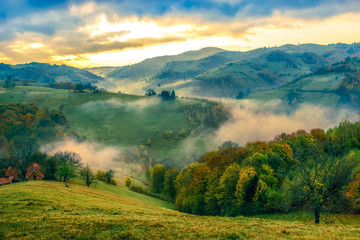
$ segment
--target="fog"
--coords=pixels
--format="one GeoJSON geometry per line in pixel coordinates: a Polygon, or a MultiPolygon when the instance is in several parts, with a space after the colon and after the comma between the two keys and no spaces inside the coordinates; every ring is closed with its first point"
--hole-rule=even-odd
{"type": "Polygon", "coordinates": [[[231,118],[217,130],[214,137],[215,144],[219,145],[224,142],[229,140],[243,145],[250,141],[255,141],[259,140],[266,141],[272,140],[276,136],[282,133],[290,133],[299,129],[307,130],[308,131],[314,128],[319,128],[328,129],[336,126],[342,121],[346,119],[352,121],[360,121],[360,115],[349,109],[339,108],[330,108],[317,105],[303,104],[297,107],[297,109],[288,114],[279,108],[282,103],[278,101],[262,102],[247,100],[234,104],[227,104],[230,108],[231,118]]]}
{"type": "Polygon", "coordinates": [[[80,109],[83,110],[87,111],[88,110],[93,111],[99,108],[103,109],[110,108],[125,108],[125,110],[134,111],[141,111],[148,107],[150,107],[156,105],[160,103],[161,99],[160,99],[156,97],[153,97],[149,98],[142,98],[138,100],[130,101],[127,100],[125,101],[120,100],[122,99],[112,98],[108,100],[92,101],[88,102],[79,106],[80,109]]]}
{"type": "MultiPolygon", "coordinates": [[[[208,151],[215,150],[224,142],[229,141],[237,142],[241,147],[250,141],[270,141],[276,136],[282,133],[290,133],[300,129],[309,131],[314,128],[321,128],[326,129],[335,127],[342,121],[346,119],[352,121],[360,121],[360,115],[351,109],[341,108],[331,108],[318,105],[304,104],[297,106],[297,108],[287,113],[290,108],[282,106],[282,101],[278,100],[268,101],[240,100],[242,101],[227,100],[221,99],[230,112],[230,117],[220,128],[215,131],[205,129],[201,132],[197,134],[191,134],[185,138],[176,146],[168,151],[162,158],[154,159],[154,163],[168,159],[164,164],[180,167],[185,166],[195,161],[203,154],[208,151]]],[[[60,151],[71,151],[80,154],[83,163],[89,164],[92,168],[105,170],[110,168],[122,174],[139,177],[143,174],[141,165],[137,163],[124,162],[122,157],[131,152],[135,152],[135,146],[126,148],[121,146],[105,146],[99,143],[93,142],[78,142],[71,138],[67,138],[62,141],[46,145],[42,147],[42,151],[50,155],[60,151]]],[[[117,99],[111,99],[104,101],[94,101],[82,105],[81,108],[90,110],[99,107],[120,107],[136,109],[140,111],[145,108],[159,103],[159,98],[148,98],[125,103],[117,99]]]]}
{"type": "Polygon", "coordinates": [[[118,158],[122,151],[119,148],[106,146],[106,147],[96,143],[82,142],[78,142],[71,138],[67,138],[61,141],[55,143],[42,146],[41,150],[49,155],[53,155],[57,152],[62,151],[67,151],[74,152],[78,153],[81,157],[83,163],[88,164],[92,167],[97,168],[104,169],[117,168],[121,166],[114,161],[118,158]]]}

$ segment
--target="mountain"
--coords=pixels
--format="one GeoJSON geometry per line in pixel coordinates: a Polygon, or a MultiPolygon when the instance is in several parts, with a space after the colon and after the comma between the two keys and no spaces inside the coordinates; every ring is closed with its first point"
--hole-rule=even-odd
{"type": "Polygon", "coordinates": [[[81,69],[64,65],[54,65],[43,63],[32,62],[32,63],[12,65],[4,64],[0,64],[0,79],[6,79],[9,75],[12,79],[23,80],[29,80],[38,82],[42,83],[57,82],[64,82],[87,83],[91,83],[93,84],[99,82],[104,81],[103,77],[94,74],[88,71],[81,69]]]}
{"type": "Polygon", "coordinates": [[[245,52],[227,51],[215,48],[207,48],[196,51],[186,52],[179,55],[158,57],[145,60],[137,64],[121,67],[112,71],[108,71],[106,76],[109,81],[117,86],[117,88],[128,93],[144,94],[148,88],[153,88],[158,92],[167,89],[175,89],[182,96],[225,97],[234,97],[239,95],[245,95],[261,91],[265,91],[282,86],[304,75],[313,73],[316,69],[328,64],[340,61],[347,57],[356,57],[360,55],[360,44],[340,44],[320,45],[315,44],[287,45],[270,48],[261,48],[245,52]]]}

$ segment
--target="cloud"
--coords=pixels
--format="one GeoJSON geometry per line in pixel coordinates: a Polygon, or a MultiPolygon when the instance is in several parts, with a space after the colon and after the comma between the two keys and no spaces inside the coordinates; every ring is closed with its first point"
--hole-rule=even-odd
{"type": "MultiPolygon", "coordinates": [[[[132,1],[128,0],[122,1],[69,1],[47,1],[3,0],[0,12],[0,52],[8,59],[8,63],[23,63],[29,61],[54,62],[59,61],[82,62],[99,65],[106,63],[100,55],[109,52],[113,52],[113,59],[116,55],[123,54],[128,57],[118,57],[122,59],[130,58],[129,63],[134,61],[127,50],[132,49],[138,50],[137,62],[149,56],[157,56],[165,54],[177,54],[180,50],[184,51],[209,46],[225,47],[232,45],[249,46],[253,48],[286,43],[309,42],[321,43],[344,42],[356,42],[360,34],[353,30],[358,22],[360,9],[360,3],[356,1],[344,0],[321,1],[299,0],[294,1],[276,0],[272,1],[258,0],[251,1],[247,0],[237,1],[232,0],[168,1],[155,0],[150,2],[143,0],[132,1]],[[45,46],[38,54],[30,49],[15,52],[11,46],[16,42],[21,43],[25,46],[36,43],[40,43],[45,46]],[[330,32],[331,26],[338,21],[341,22],[330,32]],[[325,32],[329,32],[326,37],[320,38],[325,32]]],[[[110,65],[119,65],[119,61],[112,61],[110,65]]]]}

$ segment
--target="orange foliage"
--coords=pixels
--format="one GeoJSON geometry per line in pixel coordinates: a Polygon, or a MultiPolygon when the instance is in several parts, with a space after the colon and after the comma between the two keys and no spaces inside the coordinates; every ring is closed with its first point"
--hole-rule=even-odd
{"type": "Polygon", "coordinates": [[[357,211],[360,211],[360,173],[359,173],[354,176],[354,180],[350,182],[348,186],[348,190],[345,194],[345,196],[350,202],[353,209],[357,211]]]}
{"type": "Polygon", "coordinates": [[[255,141],[257,142],[253,142],[247,143],[246,148],[249,151],[247,152],[253,153],[257,152],[260,153],[265,154],[269,152],[270,152],[269,144],[267,142],[261,141],[255,141]]]}

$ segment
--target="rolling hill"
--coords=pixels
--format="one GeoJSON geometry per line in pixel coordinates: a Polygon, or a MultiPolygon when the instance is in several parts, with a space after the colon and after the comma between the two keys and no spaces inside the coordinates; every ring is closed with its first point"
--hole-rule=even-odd
{"type": "Polygon", "coordinates": [[[34,85],[35,86],[17,86],[13,88],[0,89],[0,103],[19,102],[33,103],[39,106],[50,110],[59,109],[63,111],[68,121],[72,131],[80,135],[80,139],[122,149],[139,149],[134,151],[146,152],[148,157],[153,159],[154,163],[159,162],[172,165],[183,166],[193,161],[202,154],[206,152],[209,148],[207,139],[200,137],[203,131],[213,131],[227,119],[227,114],[220,104],[203,100],[181,99],[165,101],[158,97],[149,97],[110,93],[97,94],[88,92],[80,93],[34,85]],[[219,110],[213,113],[212,109],[219,110]]]}
{"type": "Polygon", "coordinates": [[[87,83],[92,83],[92,84],[104,81],[102,77],[96,75],[88,71],[64,65],[52,65],[44,63],[40,63],[32,62],[34,63],[20,64],[14,65],[0,64],[0,79],[6,79],[9,75],[12,79],[23,80],[29,80],[41,83],[58,82],[64,82],[87,83]]]}
{"type": "Polygon", "coordinates": [[[5,239],[119,239],[271,239],[356,239],[360,238],[359,225],[356,216],[338,216],[338,220],[334,223],[315,226],[300,215],[263,215],[256,218],[246,217],[216,217],[198,216],[181,213],[173,210],[174,206],[172,204],[135,193],[121,187],[110,186],[99,182],[95,188],[90,188],[72,183],[68,188],[61,182],[38,181],[30,181],[0,186],[0,209],[2,218],[0,220],[0,238],[5,239]]]}
{"type": "MultiPolygon", "coordinates": [[[[278,47],[257,49],[246,52],[227,51],[214,48],[208,48],[197,51],[186,52],[180,55],[159,57],[148,59],[136,64],[121,67],[106,73],[107,79],[118,87],[113,88],[129,93],[144,94],[146,89],[153,88],[158,92],[165,89],[175,89],[182,96],[225,97],[234,97],[240,93],[245,95],[253,93],[272,89],[286,84],[301,76],[312,73],[318,68],[325,65],[340,61],[347,57],[357,57],[360,53],[360,44],[339,44],[325,45],[308,44],[296,45],[286,45],[278,47]]],[[[88,69],[96,74],[97,69],[88,69]]]]}
{"type": "Polygon", "coordinates": [[[295,107],[299,104],[304,103],[320,104],[325,106],[334,107],[351,107],[358,111],[358,100],[354,100],[354,98],[350,96],[352,91],[359,91],[358,86],[352,86],[353,82],[352,78],[356,79],[358,76],[357,72],[360,70],[360,59],[356,58],[350,59],[349,57],[346,61],[342,61],[327,65],[317,70],[313,73],[297,78],[290,82],[278,88],[273,89],[269,91],[260,92],[249,95],[248,98],[257,100],[268,101],[276,99],[281,99],[284,103],[295,107]]]}

